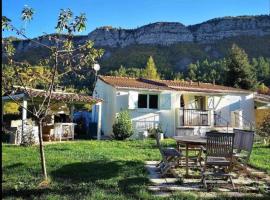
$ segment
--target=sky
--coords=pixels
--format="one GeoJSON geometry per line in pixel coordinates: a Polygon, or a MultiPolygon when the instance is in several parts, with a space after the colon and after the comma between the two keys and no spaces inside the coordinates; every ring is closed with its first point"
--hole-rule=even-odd
{"type": "MultiPolygon", "coordinates": [[[[74,15],[78,15],[81,13],[85,13],[87,17],[87,29],[79,34],[85,35],[92,31],[96,28],[102,26],[108,26],[125,28],[129,29],[155,22],[179,22],[185,25],[190,25],[199,23],[214,18],[228,16],[253,15],[270,14],[270,0],[2,0],[2,15],[10,18],[16,27],[23,27],[24,25],[20,19],[21,11],[24,6],[27,5],[35,10],[35,13],[33,21],[26,25],[26,33],[31,38],[43,35],[43,33],[54,33],[58,15],[61,9],[65,9],[69,8],[73,11],[74,15]]],[[[4,37],[14,35],[14,33],[4,31],[3,34],[4,37]]]]}

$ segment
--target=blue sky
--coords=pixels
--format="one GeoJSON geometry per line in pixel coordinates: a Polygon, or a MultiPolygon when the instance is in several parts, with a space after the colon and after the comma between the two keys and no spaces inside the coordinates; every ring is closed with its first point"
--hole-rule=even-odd
{"type": "MultiPolygon", "coordinates": [[[[186,25],[196,24],[213,18],[227,16],[252,15],[269,14],[270,5],[270,0],[2,0],[2,14],[10,18],[17,27],[22,27],[23,25],[20,20],[20,13],[25,4],[35,9],[34,19],[27,27],[27,32],[28,36],[33,37],[40,36],[43,32],[50,33],[55,32],[54,28],[56,24],[57,17],[61,8],[65,9],[69,8],[77,15],[82,12],[86,13],[88,21],[86,31],[79,34],[86,34],[98,27],[108,25],[115,27],[132,28],[159,21],[181,22],[186,25]]],[[[5,31],[4,36],[15,35],[5,31]]]]}

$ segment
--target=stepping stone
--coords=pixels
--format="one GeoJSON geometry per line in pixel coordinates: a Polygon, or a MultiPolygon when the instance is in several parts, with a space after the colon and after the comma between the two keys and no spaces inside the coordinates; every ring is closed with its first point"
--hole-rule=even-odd
{"type": "MultiPolygon", "coordinates": [[[[148,176],[152,184],[147,188],[151,191],[154,192],[155,196],[162,196],[166,197],[172,194],[172,192],[179,191],[187,192],[190,191],[196,191],[200,198],[205,196],[210,197],[214,197],[219,196],[221,192],[231,197],[241,197],[247,195],[251,195],[260,196],[259,189],[262,185],[267,191],[267,187],[270,189],[270,185],[267,186],[267,181],[270,183],[270,177],[263,172],[252,170],[252,176],[250,177],[241,175],[239,178],[236,178],[236,173],[233,181],[235,185],[238,190],[238,192],[233,191],[231,184],[229,184],[226,180],[223,184],[219,184],[223,181],[218,181],[219,183],[217,187],[215,184],[216,180],[213,181],[214,187],[212,192],[208,193],[203,187],[201,182],[201,178],[188,178],[190,179],[184,178],[181,183],[178,178],[165,177],[161,177],[160,174],[159,169],[156,167],[157,161],[146,161],[145,166],[148,172],[148,176]],[[267,176],[260,180],[257,175],[262,176],[267,176]],[[256,174],[256,178],[254,174],[256,174]]],[[[175,172],[181,176],[183,170],[175,169],[175,172]]],[[[207,181],[211,183],[211,180],[207,181]]]]}

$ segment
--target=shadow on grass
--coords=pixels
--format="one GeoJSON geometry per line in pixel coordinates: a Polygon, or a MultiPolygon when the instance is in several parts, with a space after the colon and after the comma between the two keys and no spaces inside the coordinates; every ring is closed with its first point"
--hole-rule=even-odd
{"type": "Polygon", "coordinates": [[[85,182],[89,181],[94,182],[98,180],[107,179],[109,179],[118,176],[118,174],[123,164],[123,162],[117,161],[111,161],[97,160],[99,161],[88,162],[84,162],[74,163],[62,166],[62,167],[56,170],[51,172],[51,176],[55,181],[59,182],[63,181],[67,181],[72,183],[85,182]]]}
{"type": "Polygon", "coordinates": [[[113,194],[122,195],[128,197],[139,197],[140,188],[144,187],[149,180],[143,176],[144,164],[140,161],[119,161],[97,160],[98,161],[73,163],[65,165],[49,173],[52,181],[49,187],[42,189],[37,187],[37,185],[27,188],[3,188],[3,197],[20,198],[28,198],[31,196],[37,197],[45,200],[47,195],[59,195],[67,197],[78,197],[82,198],[86,196],[92,195],[97,192],[101,192],[109,195],[113,194]]]}
{"type": "MultiPolygon", "coordinates": [[[[133,147],[143,150],[141,149],[146,150],[157,150],[158,152],[158,147],[156,143],[146,143],[146,144],[145,146],[142,142],[141,144],[136,144],[131,146],[133,147]]],[[[162,147],[166,148],[169,147],[177,148],[177,145],[175,144],[167,143],[165,142],[161,142],[162,147]]]]}
{"type": "Polygon", "coordinates": [[[270,145],[261,145],[259,146],[253,146],[253,149],[270,149],[270,145]]]}
{"type": "Polygon", "coordinates": [[[6,168],[7,170],[14,169],[15,168],[24,166],[24,164],[20,162],[19,163],[15,163],[11,165],[8,165],[3,167],[3,172],[6,168]]]}

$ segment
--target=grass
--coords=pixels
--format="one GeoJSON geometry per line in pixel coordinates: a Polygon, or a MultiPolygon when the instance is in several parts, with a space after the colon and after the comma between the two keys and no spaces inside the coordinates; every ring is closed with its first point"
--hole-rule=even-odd
{"type": "MultiPolygon", "coordinates": [[[[146,140],[144,141],[86,141],[66,142],[55,144],[46,145],[45,149],[47,165],[50,182],[48,187],[41,186],[42,178],[40,172],[40,164],[38,147],[21,147],[3,144],[2,152],[3,160],[2,169],[3,171],[2,184],[3,199],[107,199],[124,199],[201,199],[196,194],[186,193],[176,193],[169,197],[154,197],[147,189],[148,181],[146,172],[144,168],[144,161],[149,160],[156,160],[160,159],[154,140],[146,140]]],[[[269,162],[270,149],[257,147],[253,152],[252,160],[258,167],[268,165],[270,164],[259,158],[260,151],[267,153],[269,162]]],[[[174,140],[165,140],[162,144],[170,146],[175,146],[174,140]]]]}
{"type": "Polygon", "coordinates": [[[250,159],[250,165],[256,168],[261,169],[265,171],[269,174],[270,174],[270,146],[263,145],[259,144],[256,144],[253,148],[252,153],[250,159]]]}

